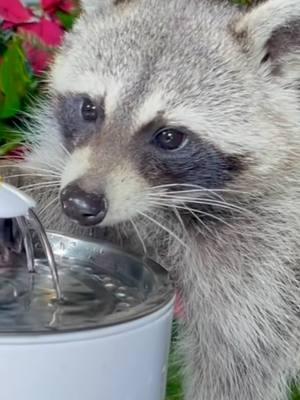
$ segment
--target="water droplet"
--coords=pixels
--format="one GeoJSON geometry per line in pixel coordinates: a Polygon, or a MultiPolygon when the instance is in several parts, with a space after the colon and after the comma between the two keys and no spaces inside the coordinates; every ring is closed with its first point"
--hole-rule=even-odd
{"type": "Polygon", "coordinates": [[[127,297],[127,294],[123,292],[119,292],[115,293],[115,296],[120,299],[123,299],[127,297]]]}
{"type": "Polygon", "coordinates": [[[134,297],[130,296],[129,295],[126,299],[127,302],[132,304],[136,302],[136,299],[134,297]]]}
{"type": "Polygon", "coordinates": [[[117,288],[117,287],[114,283],[110,282],[106,283],[104,285],[106,289],[113,290],[117,288]]]}
{"type": "Polygon", "coordinates": [[[116,310],[116,311],[120,311],[127,310],[129,307],[130,309],[130,304],[129,304],[125,302],[121,302],[117,305],[116,310]]]}

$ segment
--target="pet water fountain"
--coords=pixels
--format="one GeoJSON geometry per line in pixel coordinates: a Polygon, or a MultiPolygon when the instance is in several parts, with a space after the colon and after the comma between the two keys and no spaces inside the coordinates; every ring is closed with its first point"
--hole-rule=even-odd
{"type": "Polygon", "coordinates": [[[163,400],[165,395],[167,367],[174,299],[174,292],[166,271],[151,260],[146,259],[140,260],[107,243],[70,237],[54,232],[45,232],[34,210],[35,204],[33,200],[15,188],[2,182],[0,186],[0,376],[1,400],[163,400]]]}

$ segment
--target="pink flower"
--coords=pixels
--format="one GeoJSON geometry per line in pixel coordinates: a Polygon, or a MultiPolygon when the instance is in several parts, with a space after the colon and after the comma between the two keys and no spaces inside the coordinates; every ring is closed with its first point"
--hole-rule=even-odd
{"type": "Polygon", "coordinates": [[[46,69],[49,64],[51,60],[52,56],[51,48],[54,48],[60,45],[63,37],[64,32],[60,25],[56,21],[52,21],[45,18],[41,18],[41,20],[37,22],[28,24],[23,24],[19,26],[18,31],[25,34],[34,39],[40,42],[40,46],[32,44],[32,40],[25,40],[24,47],[27,53],[28,58],[33,69],[36,74],[40,74],[46,69]]]}
{"type": "Polygon", "coordinates": [[[25,147],[19,146],[21,147],[18,147],[14,150],[9,153],[8,155],[9,159],[15,160],[19,160],[23,159],[25,151],[26,151],[25,147]]]}
{"type": "Polygon", "coordinates": [[[183,304],[181,296],[180,296],[177,291],[176,295],[175,304],[175,311],[174,309],[175,318],[178,319],[184,320],[185,316],[185,313],[183,304]]]}
{"type": "Polygon", "coordinates": [[[20,1],[21,0],[0,0],[0,17],[5,21],[14,24],[18,24],[28,22],[32,21],[33,15],[30,9],[26,8],[20,1]]]}
{"type": "Polygon", "coordinates": [[[23,46],[26,53],[32,69],[36,75],[40,75],[46,70],[48,66],[51,61],[51,55],[50,53],[43,50],[37,48],[28,43],[24,42],[23,46]]]}
{"type": "Polygon", "coordinates": [[[57,11],[62,11],[68,13],[73,11],[75,7],[72,1],[73,0],[41,0],[41,2],[43,10],[51,15],[55,13],[57,11]]]}
{"type": "Polygon", "coordinates": [[[64,32],[63,28],[60,23],[55,14],[58,11],[69,12],[74,9],[74,3],[70,0],[40,0],[44,13],[42,17],[36,17],[31,9],[24,6],[20,0],[0,0],[0,16],[3,20],[2,29],[14,29],[25,37],[23,45],[28,57],[28,59],[35,73],[40,74],[47,68],[52,56],[52,50],[61,44],[64,32]]]}
{"type": "Polygon", "coordinates": [[[61,43],[64,32],[60,25],[56,22],[47,19],[43,17],[37,22],[26,24],[22,24],[19,28],[19,30],[27,33],[34,36],[48,46],[53,47],[58,47],[61,43]]]}

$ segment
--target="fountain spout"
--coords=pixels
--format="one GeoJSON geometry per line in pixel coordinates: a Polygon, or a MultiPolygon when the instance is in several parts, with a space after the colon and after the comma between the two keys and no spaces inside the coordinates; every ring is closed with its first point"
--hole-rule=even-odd
{"type": "Polygon", "coordinates": [[[0,265],[3,266],[10,263],[12,253],[21,252],[23,247],[26,255],[27,267],[29,272],[35,272],[34,259],[34,251],[32,231],[36,233],[41,243],[45,253],[51,273],[54,287],[56,291],[57,299],[62,301],[62,296],[59,284],[59,277],[53,253],[43,226],[34,210],[36,204],[34,200],[15,187],[0,180],[0,265]],[[12,223],[16,222],[19,231],[16,235],[21,237],[21,242],[14,246],[12,235],[12,223]]]}

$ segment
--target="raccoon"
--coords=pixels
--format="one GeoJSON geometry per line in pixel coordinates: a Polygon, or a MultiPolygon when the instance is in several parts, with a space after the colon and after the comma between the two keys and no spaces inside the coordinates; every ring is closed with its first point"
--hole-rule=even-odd
{"type": "Polygon", "coordinates": [[[70,233],[108,238],[139,254],[146,252],[169,270],[183,301],[185,314],[181,329],[181,350],[184,358],[185,400],[280,400],[289,398],[289,383],[296,380],[299,368],[300,321],[299,317],[300,165],[300,4],[299,0],[270,0],[246,10],[229,3],[215,0],[85,0],[82,4],[82,14],[56,56],[48,78],[47,92],[27,133],[28,153],[20,168],[35,181],[22,187],[37,197],[44,223],[49,227],[70,233]]]}

